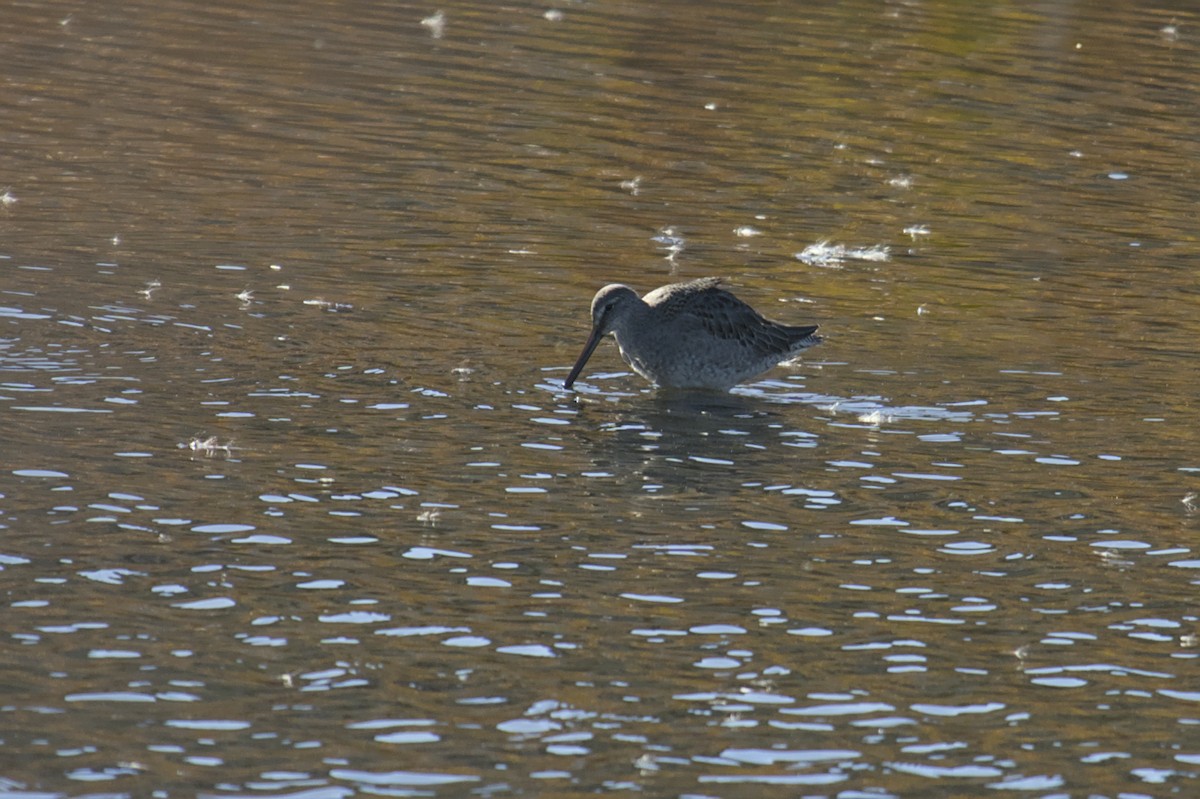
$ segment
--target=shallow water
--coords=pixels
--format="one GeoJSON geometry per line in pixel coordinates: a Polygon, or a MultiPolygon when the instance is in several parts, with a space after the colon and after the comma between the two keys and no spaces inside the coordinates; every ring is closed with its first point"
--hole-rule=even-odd
{"type": "Polygon", "coordinates": [[[653,796],[1191,796],[1200,782],[1196,588],[1200,461],[1193,405],[1197,394],[1197,14],[1187,6],[845,3],[821,7],[667,2],[542,6],[258,3],[251,9],[170,2],[106,8],[25,5],[6,10],[0,196],[0,411],[6,431],[0,489],[0,583],[6,608],[0,703],[0,796],[648,795],[653,796]],[[827,340],[802,361],[724,396],[654,392],[602,344],[573,393],[560,385],[584,341],[594,289],[617,280],[641,289],[709,274],[725,275],[739,295],[782,322],[819,322],[827,340]]]}

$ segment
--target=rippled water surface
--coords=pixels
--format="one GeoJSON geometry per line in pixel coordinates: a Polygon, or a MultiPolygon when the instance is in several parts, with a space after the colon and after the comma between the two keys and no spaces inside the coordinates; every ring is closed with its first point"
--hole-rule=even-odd
{"type": "Polygon", "coordinates": [[[190,3],[153,4],[20,3],[3,12],[0,171],[0,600],[0,796],[637,796],[718,797],[1194,796],[1200,789],[1200,673],[1197,669],[1200,510],[1198,209],[1200,20],[1191,4],[791,3],[190,3]],[[774,319],[820,323],[827,340],[802,361],[722,396],[652,391],[603,343],[573,393],[560,387],[587,334],[592,292],[616,280],[641,290],[714,273],[774,319]]]}

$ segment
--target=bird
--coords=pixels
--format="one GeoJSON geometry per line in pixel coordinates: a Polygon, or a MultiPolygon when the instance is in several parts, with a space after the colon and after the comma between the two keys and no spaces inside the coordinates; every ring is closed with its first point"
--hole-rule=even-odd
{"type": "Polygon", "coordinates": [[[596,293],[591,304],[592,329],[583,350],[562,386],[570,390],[601,340],[610,333],[615,338],[622,357],[641,377],[662,388],[725,390],[764,373],[823,340],[816,325],[789,326],[769,320],[721,286],[722,278],[709,277],[662,286],[641,297],[625,284],[607,284],[596,293]]]}

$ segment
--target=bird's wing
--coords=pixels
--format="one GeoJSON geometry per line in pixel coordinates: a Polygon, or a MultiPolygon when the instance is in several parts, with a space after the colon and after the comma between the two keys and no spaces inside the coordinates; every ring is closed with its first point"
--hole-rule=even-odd
{"type": "Polygon", "coordinates": [[[699,329],[712,337],[724,340],[736,341],[749,350],[756,351],[763,355],[787,352],[798,344],[816,333],[817,325],[790,326],[771,321],[731,293],[720,288],[716,280],[701,288],[695,301],[687,303],[681,312],[693,318],[699,329]]]}
{"type": "Polygon", "coordinates": [[[693,318],[700,328],[710,335],[725,339],[742,339],[772,330],[773,325],[754,309],[731,293],[719,287],[715,279],[711,284],[701,287],[692,301],[681,307],[680,312],[693,318]]]}

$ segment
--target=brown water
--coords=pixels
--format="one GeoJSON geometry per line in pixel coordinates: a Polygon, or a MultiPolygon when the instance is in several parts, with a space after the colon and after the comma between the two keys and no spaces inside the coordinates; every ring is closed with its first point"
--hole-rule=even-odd
{"type": "Polygon", "coordinates": [[[196,3],[16,4],[0,15],[0,422],[0,581],[4,606],[0,690],[0,796],[641,796],[740,797],[1194,796],[1200,789],[1198,336],[1200,241],[1200,17],[1191,5],[942,2],[441,4],[196,3]],[[715,273],[780,321],[820,323],[828,339],[800,364],[722,397],[652,392],[603,344],[573,394],[559,388],[586,335],[591,293],[612,280],[641,289],[715,273]]]}

